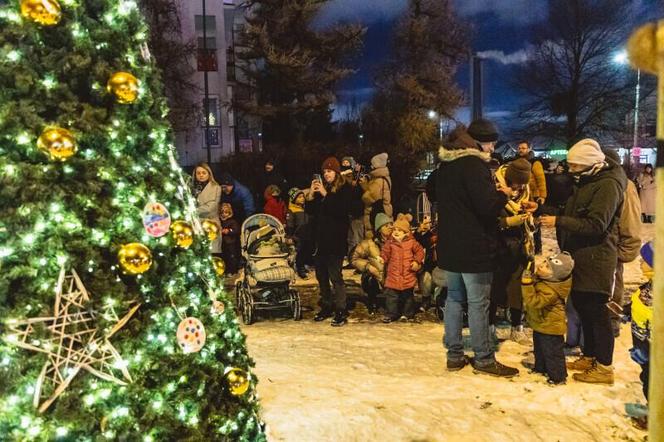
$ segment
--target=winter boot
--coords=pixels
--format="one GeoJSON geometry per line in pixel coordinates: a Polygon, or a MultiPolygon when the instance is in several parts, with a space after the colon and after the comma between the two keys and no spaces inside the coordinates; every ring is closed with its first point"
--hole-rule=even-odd
{"type": "Polygon", "coordinates": [[[584,371],[588,370],[593,367],[595,363],[595,359],[591,357],[580,356],[579,358],[574,361],[566,363],[567,369],[573,371],[584,371]]]}
{"type": "Polygon", "coordinates": [[[447,367],[447,371],[453,372],[454,371],[458,371],[462,369],[467,365],[470,364],[470,359],[468,356],[464,355],[463,357],[457,360],[455,360],[447,359],[446,365],[447,367]]]}
{"type": "Polygon", "coordinates": [[[524,331],[522,324],[521,326],[511,328],[510,340],[524,346],[532,346],[533,343],[524,331]]]}
{"type": "Polygon", "coordinates": [[[501,377],[510,378],[518,375],[519,371],[518,369],[512,367],[506,366],[494,360],[493,362],[487,365],[479,365],[475,363],[473,365],[473,373],[478,374],[486,374],[497,377],[501,377]]]}
{"type": "Polygon", "coordinates": [[[573,379],[580,382],[613,385],[614,383],[614,372],[613,367],[601,364],[596,362],[594,366],[583,372],[573,374],[573,379]]]}
{"type": "Polygon", "coordinates": [[[534,353],[531,353],[525,358],[521,360],[521,365],[529,370],[530,372],[543,373],[543,371],[539,371],[535,369],[535,360],[534,353]]]}
{"type": "Polygon", "coordinates": [[[332,316],[333,315],[331,311],[327,309],[321,309],[314,317],[314,322],[319,322],[324,320],[332,316]]]}
{"type": "Polygon", "coordinates": [[[339,311],[335,313],[334,317],[331,322],[332,327],[339,327],[344,325],[348,322],[347,319],[347,315],[344,313],[339,311]]]}

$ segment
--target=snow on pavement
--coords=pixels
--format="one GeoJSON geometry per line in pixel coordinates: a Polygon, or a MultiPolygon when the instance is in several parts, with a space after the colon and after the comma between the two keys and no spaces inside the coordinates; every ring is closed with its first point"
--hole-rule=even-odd
{"type": "MultiPolygon", "coordinates": [[[[313,323],[311,311],[300,321],[269,319],[242,328],[247,335],[250,353],[256,361],[255,373],[259,380],[258,391],[270,439],[277,441],[549,441],[582,441],[643,440],[646,433],[632,427],[624,412],[624,402],[644,402],[638,377],[639,367],[629,359],[628,349],[632,346],[629,326],[625,324],[615,347],[616,384],[610,387],[576,383],[570,377],[566,386],[550,387],[541,376],[529,373],[519,364],[529,348],[505,340],[496,356],[502,362],[520,368],[520,376],[509,380],[474,374],[469,366],[454,374],[445,371],[445,355],[442,343],[443,326],[428,317],[421,323],[395,323],[386,325],[363,314],[364,306],[359,306],[346,326],[339,328],[330,327],[329,322],[313,323]]],[[[625,279],[628,285],[638,284],[641,278],[638,261],[627,265],[625,279]]],[[[545,234],[545,250],[555,248],[553,240],[545,234]]],[[[645,226],[644,237],[652,237],[652,226],[645,226]]]]}

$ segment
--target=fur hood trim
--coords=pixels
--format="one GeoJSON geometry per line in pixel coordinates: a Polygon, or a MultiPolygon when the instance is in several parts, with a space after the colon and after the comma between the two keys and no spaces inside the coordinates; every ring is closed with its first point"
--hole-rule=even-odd
{"type": "Polygon", "coordinates": [[[491,157],[490,153],[481,151],[475,148],[457,149],[453,150],[449,150],[443,147],[440,147],[438,153],[439,158],[441,162],[451,162],[464,157],[469,156],[475,156],[479,158],[485,162],[491,162],[491,157]]]}

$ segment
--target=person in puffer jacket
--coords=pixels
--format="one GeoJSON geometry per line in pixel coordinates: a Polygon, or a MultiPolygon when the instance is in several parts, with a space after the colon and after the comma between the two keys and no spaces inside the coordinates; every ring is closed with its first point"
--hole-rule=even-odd
{"type": "Polygon", "coordinates": [[[381,249],[391,236],[393,231],[393,222],[392,218],[383,213],[379,213],[376,217],[374,224],[374,234],[373,239],[364,239],[354,250],[351,259],[351,264],[362,274],[361,279],[362,290],[367,294],[368,300],[367,308],[370,314],[374,315],[377,310],[377,304],[376,300],[377,296],[380,292],[384,282],[384,263],[381,257],[381,249]]]}
{"type": "Polygon", "coordinates": [[[550,384],[557,385],[565,383],[567,376],[564,348],[564,335],[566,331],[566,318],[565,305],[571,292],[574,261],[569,253],[562,252],[545,260],[538,265],[535,271],[535,278],[531,273],[530,268],[526,268],[522,274],[521,287],[527,320],[533,330],[535,361],[534,371],[546,375],[550,384]]]}
{"type": "Polygon", "coordinates": [[[414,298],[413,293],[417,280],[417,273],[423,265],[425,254],[423,247],[414,239],[410,227],[411,216],[399,214],[395,222],[392,236],[384,245],[381,252],[381,257],[385,264],[386,272],[385,288],[386,308],[386,315],[383,319],[383,323],[389,323],[398,319],[403,315],[408,320],[414,320],[414,298]]]}
{"type": "Polygon", "coordinates": [[[264,213],[271,215],[278,219],[282,224],[286,224],[286,220],[287,210],[285,202],[281,198],[281,191],[279,187],[273,184],[267,187],[264,192],[265,205],[264,206],[264,213]]]}
{"type": "Polygon", "coordinates": [[[289,190],[289,205],[286,220],[286,233],[296,246],[296,270],[299,277],[305,280],[308,276],[305,264],[311,261],[311,234],[309,222],[309,216],[305,210],[305,196],[304,191],[296,187],[289,190]]]}

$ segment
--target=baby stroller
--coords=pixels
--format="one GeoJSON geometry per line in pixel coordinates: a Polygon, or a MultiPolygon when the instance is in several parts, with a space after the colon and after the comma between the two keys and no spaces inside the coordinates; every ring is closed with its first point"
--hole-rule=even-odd
{"type": "Polygon", "coordinates": [[[241,252],[246,261],[243,278],[236,283],[236,304],[241,314],[243,323],[248,325],[254,322],[257,312],[263,310],[286,310],[295,321],[301,319],[301,302],[298,292],[290,287],[290,283],[295,280],[295,273],[291,265],[292,261],[292,247],[287,244],[284,228],[280,221],[271,215],[263,214],[256,214],[246,219],[242,225],[241,232],[241,252]]]}

